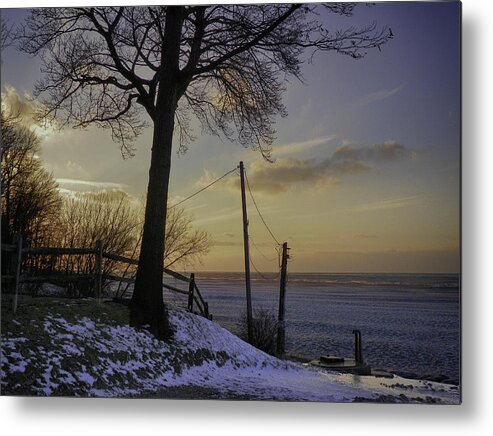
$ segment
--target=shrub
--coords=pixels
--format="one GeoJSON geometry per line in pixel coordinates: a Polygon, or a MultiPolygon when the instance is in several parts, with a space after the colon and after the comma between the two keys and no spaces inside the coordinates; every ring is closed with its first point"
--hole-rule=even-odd
{"type": "MultiPolygon", "coordinates": [[[[252,329],[252,340],[250,344],[259,349],[269,354],[274,355],[276,354],[276,343],[278,322],[274,311],[264,308],[259,308],[253,312],[252,329]]],[[[241,318],[241,319],[238,325],[238,336],[247,342],[248,342],[248,327],[246,313],[241,318]]]]}

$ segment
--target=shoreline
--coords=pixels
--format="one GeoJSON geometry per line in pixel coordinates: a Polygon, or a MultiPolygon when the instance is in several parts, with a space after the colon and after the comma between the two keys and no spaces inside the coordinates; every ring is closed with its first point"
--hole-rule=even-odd
{"type": "MultiPolygon", "coordinates": [[[[412,380],[434,382],[441,383],[453,386],[460,386],[460,381],[448,375],[428,373],[429,374],[420,374],[410,371],[392,369],[377,367],[373,368],[370,364],[372,372],[370,376],[377,377],[384,377],[378,375],[379,372],[388,373],[401,378],[412,380]],[[373,372],[377,373],[373,374],[373,372]]],[[[286,354],[285,360],[291,361],[308,365],[314,358],[308,357],[309,356],[294,355],[286,354]]],[[[342,372],[333,370],[333,372],[344,373],[342,372]]]]}
{"type": "Polygon", "coordinates": [[[158,340],[144,328],[135,328],[128,325],[128,308],[123,305],[107,303],[97,304],[95,300],[42,299],[23,296],[15,316],[7,309],[8,300],[2,297],[2,395],[18,396],[155,398],[198,399],[340,402],[384,402],[460,404],[460,392],[458,388],[439,383],[370,377],[354,377],[349,374],[330,373],[273,357],[258,350],[210,320],[181,309],[171,309],[169,313],[175,333],[170,341],[158,340]]]}

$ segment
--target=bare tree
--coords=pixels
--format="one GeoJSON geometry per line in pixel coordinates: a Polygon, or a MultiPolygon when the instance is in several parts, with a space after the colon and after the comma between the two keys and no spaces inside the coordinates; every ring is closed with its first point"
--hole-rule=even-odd
{"type": "Polygon", "coordinates": [[[138,211],[130,205],[129,195],[121,191],[108,192],[103,191],[99,192],[75,194],[74,198],[66,199],[60,216],[55,245],[68,248],[93,247],[97,241],[101,241],[104,251],[122,255],[131,250],[137,240],[140,226],[138,211]]]}
{"type": "Polygon", "coordinates": [[[384,45],[392,36],[389,29],[377,29],[375,23],[361,29],[350,27],[341,31],[332,31],[325,26],[324,14],[352,15],[356,5],[344,3],[322,4],[226,5],[196,6],[53,8],[33,9],[20,38],[20,47],[32,55],[42,54],[45,77],[37,86],[36,95],[44,94],[45,115],[56,116],[73,125],[83,127],[92,123],[110,128],[114,139],[121,142],[123,154],[132,154],[132,142],[146,124],[141,112],[147,113],[153,127],[153,135],[142,246],[132,305],[132,322],[150,324],[157,336],[167,336],[168,329],[161,289],[167,200],[174,127],[183,147],[190,138],[189,123],[191,116],[198,118],[205,130],[256,148],[267,158],[274,135],[273,122],[276,116],[287,115],[282,102],[285,79],[290,76],[301,79],[301,68],[304,61],[318,51],[334,51],[356,58],[364,56],[366,50],[384,45]]]}
{"type": "MultiPolygon", "coordinates": [[[[52,245],[57,247],[74,248],[94,247],[97,241],[101,241],[103,251],[125,256],[135,245],[138,238],[141,225],[137,209],[131,205],[128,194],[121,191],[81,193],[74,194],[72,198],[66,198],[52,234],[52,245]]],[[[95,274],[96,268],[94,256],[77,256],[67,255],[46,259],[46,267],[53,270],[79,274],[90,275],[95,274]]],[[[75,289],[84,295],[94,295],[94,280],[83,281],[78,279],[75,289]]],[[[108,259],[103,259],[103,275],[114,274],[119,265],[115,261],[108,259]]]]}
{"type": "Polygon", "coordinates": [[[168,211],[166,219],[165,238],[164,267],[168,268],[187,263],[192,263],[200,260],[202,256],[208,253],[211,243],[210,236],[206,231],[199,229],[193,227],[193,218],[184,211],[186,210],[179,208],[173,208],[168,211]]]}
{"type": "Polygon", "coordinates": [[[1,117],[1,152],[1,188],[2,210],[2,241],[10,241],[15,233],[22,233],[26,245],[34,246],[39,245],[49,237],[51,227],[61,207],[61,198],[59,194],[57,185],[51,174],[45,170],[38,155],[40,149],[38,137],[30,130],[20,124],[20,117],[2,112],[1,117]]]}
{"type": "MultiPolygon", "coordinates": [[[[60,212],[54,221],[49,237],[50,246],[69,248],[95,247],[96,241],[101,241],[104,252],[135,258],[139,253],[142,236],[143,208],[132,201],[130,196],[122,191],[100,191],[96,192],[77,193],[64,201],[60,212]]],[[[193,227],[193,218],[182,209],[172,208],[167,216],[164,262],[165,267],[188,264],[197,261],[208,252],[210,245],[210,238],[207,232],[193,227]]],[[[70,273],[90,275],[95,274],[94,256],[77,256],[67,255],[52,257],[48,256],[35,266],[70,273]]],[[[106,258],[103,263],[103,273],[107,275],[122,275],[135,278],[135,268],[129,264],[123,270],[121,263],[106,258]]],[[[86,283],[81,282],[81,290],[86,295],[93,290],[93,280],[86,283]],[[90,289],[82,289],[88,284],[90,289]]]]}

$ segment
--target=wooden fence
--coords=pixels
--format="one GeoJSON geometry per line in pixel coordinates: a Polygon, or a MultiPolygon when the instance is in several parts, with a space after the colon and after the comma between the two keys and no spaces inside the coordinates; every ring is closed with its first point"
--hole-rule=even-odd
{"type": "MultiPolygon", "coordinates": [[[[135,278],[125,276],[130,265],[138,266],[138,260],[103,251],[101,242],[97,241],[94,247],[90,248],[26,247],[22,247],[22,236],[17,234],[13,244],[1,244],[2,257],[7,253],[8,262],[1,262],[8,265],[7,274],[1,276],[2,284],[9,283],[11,291],[14,295],[13,302],[13,311],[16,312],[20,283],[47,282],[51,280],[63,280],[69,282],[81,280],[90,280],[94,282],[95,295],[96,299],[101,299],[106,280],[120,283],[116,297],[118,299],[124,299],[130,284],[135,284],[135,278]],[[90,255],[94,256],[95,274],[53,272],[38,274],[23,273],[22,269],[23,257],[28,256],[73,256],[90,255]],[[128,265],[123,276],[104,273],[103,268],[103,258],[128,265]],[[119,293],[121,283],[128,285],[119,293]]],[[[187,296],[187,309],[191,312],[195,311],[208,319],[212,319],[208,305],[197,286],[194,273],[189,277],[166,268],[164,268],[165,274],[188,284],[188,290],[183,290],[166,283],[162,284],[163,288],[179,294],[187,296]]]]}

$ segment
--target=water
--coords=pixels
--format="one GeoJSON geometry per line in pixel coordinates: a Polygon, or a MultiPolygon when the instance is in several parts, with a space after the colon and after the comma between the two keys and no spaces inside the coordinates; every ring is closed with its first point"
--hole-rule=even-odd
{"type": "MultiPolygon", "coordinates": [[[[324,353],[353,357],[353,329],[361,329],[365,362],[376,368],[405,371],[421,375],[443,375],[457,380],[459,376],[460,330],[460,295],[458,274],[289,274],[286,304],[286,353],[316,358],[324,353]]],[[[196,273],[196,281],[217,323],[234,332],[238,330],[238,322],[246,308],[244,278],[239,273],[196,273]]],[[[252,295],[253,307],[271,309],[277,314],[279,289],[278,280],[273,273],[263,279],[257,276],[252,279],[252,295]]]]}

